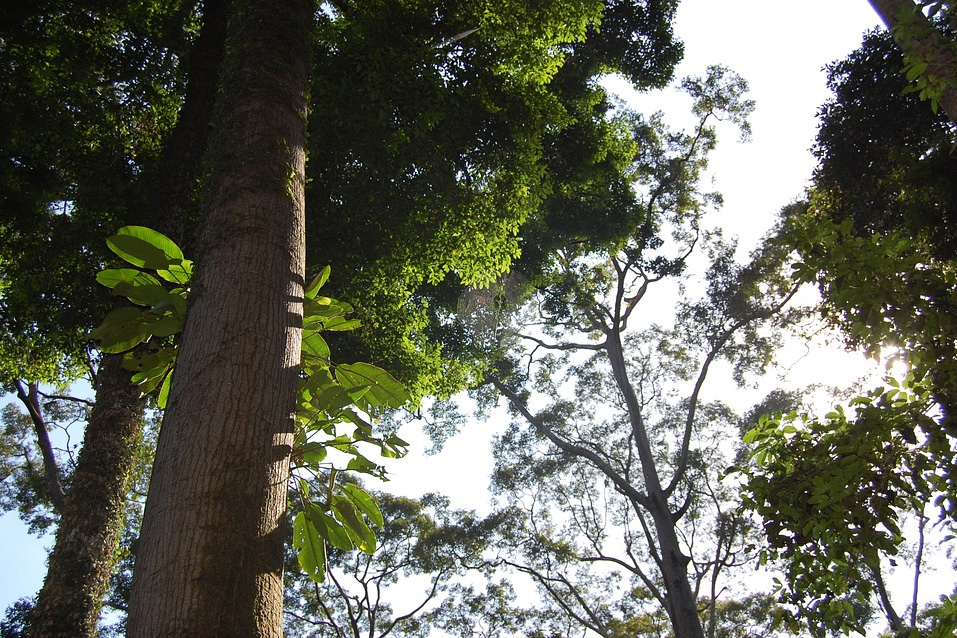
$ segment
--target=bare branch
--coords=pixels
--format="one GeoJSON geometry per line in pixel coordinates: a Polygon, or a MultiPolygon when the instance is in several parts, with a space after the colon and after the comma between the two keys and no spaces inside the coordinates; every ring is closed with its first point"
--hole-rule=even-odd
{"type": "Polygon", "coordinates": [[[489,375],[485,378],[493,384],[500,393],[507,398],[512,406],[539,432],[560,449],[565,452],[588,460],[592,463],[615,484],[616,488],[633,500],[642,504],[649,504],[648,497],[637,490],[614,470],[605,460],[594,451],[567,441],[559,436],[540,419],[531,413],[519,396],[494,375],[489,375]]]}
{"type": "Polygon", "coordinates": [[[679,457],[674,476],[665,490],[665,494],[670,497],[683,477],[687,469],[693,428],[700,392],[709,371],[711,365],[738,330],[755,321],[767,319],[781,311],[790,301],[797,292],[800,285],[796,284],[778,303],[771,307],[757,311],[735,323],[721,334],[711,348],[701,368],[689,401],[689,405],[679,457]]]}
{"type": "Polygon", "coordinates": [[[40,408],[38,397],[39,393],[37,384],[29,382],[27,391],[19,379],[14,382],[17,396],[27,409],[32,421],[42,456],[47,488],[55,511],[59,513],[63,511],[65,502],[65,494],[59,476],[59,469],[49,436],[48,428],[40,408]]]}

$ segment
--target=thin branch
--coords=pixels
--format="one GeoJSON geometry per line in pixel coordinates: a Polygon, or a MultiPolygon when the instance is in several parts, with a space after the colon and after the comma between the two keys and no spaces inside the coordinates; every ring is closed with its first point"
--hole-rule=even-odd
{"type": "Polygon", "coordinates": [[[709,352],[701,368],[689,401],[689,405],[679,458],[674,475],[665,491],[666,496],[671,496],[687,470],[694,421],[698,404],[698,399],[711,365],[737,331],[755,321],[766,319],[780,312],[790,301],[797,292],[799,285],[795,285],[786,296],[770,308],[760,310],[736,322],[720,336],[709,352]]]}
{"type": "Polygon", "coordinates": [[[392,632],[392,629],[399,623],[411,618],[420,612],[435,596],[438,592],[442,577],[446,574],[448,570],[440,570],[434,577],[431,589],[424,600],[414,609],[407,613],[400,616],[396,617],[380,635],[380,638],[383,638],[392,632]]]}
{"type": "Polygon", "coordinates": [[[84,404],[91,407],[95,405],[93,401],[83,398],[66,395],[48,394],[43,392],[39,392],[40,395],[47,399],[62,400],[75,402],[84,404]]]}
{"type": "Polygon", "coordinates": [[[910,623],[912,627],[916,627],[918,595],[918,590],[925,543],[925,527],[928,520],[922,509],[918,514],[919,518],[918,530],[919,536],[918,546],[915,560],[912,597],[912,601],[910,613],[910,623]]]}
{"type": "Polygon", "coordinates": [[[490,382],[508,399],[511,404],[526,420],[532,426],[561,450],[567,453],[589,460],[604,474],[610,479],[620,491],[646,507],[651,506],[648,497],[637,490],[622,477],[603,459],[594,451],[579,445],[568,442],[559,436],[540,419],[531,413],[519,396],[509,388],[495,375],[489,375],[485,378],[490,382]]]}
{"type": "Polygon", "coordinates": [[[597,351],[603,349],[603,344],[591,344],[571,343],[571,342],[551,344],[535,337],[518,332],[517,336],[521,338],[535,343],[542,348],[550,350],[572,351],[579,350],[590,350],[597,351]]]}
{"type": "Polygon", "coordinates": [[[59,469],[49,436],[48,428],[39,405],[37,384],[29,382],[27,391],[19,379],[14,382],[17,396],[27,409],[32,421],[42,456],[47,488],[55,511],[59,513],[63,512],[65,501],[65,494],[59,476],[59,469]]]}

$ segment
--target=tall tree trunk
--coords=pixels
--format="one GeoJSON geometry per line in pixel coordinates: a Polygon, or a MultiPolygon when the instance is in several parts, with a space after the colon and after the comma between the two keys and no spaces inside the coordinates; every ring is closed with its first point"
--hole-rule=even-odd
{"type": "Polygon", "coordinates": [[[61,513],[54,548],[50,556],[47,574],[30,619],[32,638],[95,636],[103,597],[108,584],[115,551],[120,537],[124,508],[133,472],[133,452],[142,434],[143,404],[130,381],[130,373],[121,367],[122,359],[118,356],[107,356],[102,362],[96,378],[96,401],[86,426],[83,445],[61,513]]]}
{"type": "MultiPolygon", "coordinates": [[[[121,367],[122,355],[105,355],[97,375],[95,404],[84,434],[83,444],[71,484],[61,508],[55,544],[49,560],[47,575],[30,618],[32,638],[96,636],[99,616],[122,530],[123,515],[136,463],[135,452],[142,438],[144,404],[130,381],[131,373],[121,367]]],[[[185,222],[207,140],[225,42],[226,0],[208,0],[204,4],[203,27],[189,59],[186,100],[173,131],[164,146],[156,175],[151,179],[149,200],[143,222],[181,241],[185,231],[185,222]]]]}
{"type": "Polygon", "coordinates": [[[300,348],[304,260],[304,182],[306,102],[313,5],[306,0],[247,0],[234,2],[230,9],[227,51],[210,164],[200,258],[174,380],[158,444],[140,540],[128,621],[128,637],[152,638],[166,636],[282,636],[283,517],[294,421],[295,395],[300,348]]]}
{"type": "MultiPolygon", "coordinates": [[[[871,5],[889,30],[900,24],[900,16],[906,15],[914,17],[916,29],[909,29],[908,33],[914,33],[905,37],[895,36],[895,40],[906,55],[913,55],[927,61],[930,65],[926,72],[950,82],[957,80],[957,61],[952,49],[952,44],[919,9],[913,0],[869,0],[871,5]]],[[[947,86],[940,97],[939,102],[951,121],[957,125],[957,91],[951,86],[947,86]]]]}
{"type": "Polygon", "coordinates": [[[639,457],[647,500],[647,510],[651,514],[658,541],[661,570],[666,592],[665,602],[676,638],[705,638],[697,608],[697,602],[686,571],[691,559],[683,554],[675,526],[676,518],[668,505],[668,497],[662,486],[642,415],[642,408],[637,395],[629,379],[619,330],[607,331],[605,346],[616,383],[625,401],[639,457]]]}

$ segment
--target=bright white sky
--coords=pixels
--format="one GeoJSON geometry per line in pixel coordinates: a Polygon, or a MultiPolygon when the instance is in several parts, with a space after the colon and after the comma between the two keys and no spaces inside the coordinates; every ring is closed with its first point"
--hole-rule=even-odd
{"type": "MultiPolygon", "coordinates": [[[[749,81],[757,107],[752,119],[753,135],[750,144],[738,145],[736,133],[728,130],[711,159],[715,189],[725,195],[725,208],[716,221],[725,227],[728,234],[740,236],[742,247],[752,246],[769,227],[775,212],[802,193],[815,163],[809,150],[816,131],[816,109],[828,98],[822,66],[847,55],[860,44],[862,33],[880,23],[866,0],[805,0],[773,3],[754,0],[682,0],[675,32],[685,43],[685,58],[676,76],[703,75],[708,64],[720,63],[731,68],[749,81]]],[[[459,506],[474,507],[475,489],[484,490],[490,466],[487,431],[475,426],[451,441],[442,454],[433,457],[404,459],[395,467],[393,489],[412,494],[438,490],[464,502],[459,506]]],[[[20,597],[32,595],[41,587],[47,550],[53,538],[36,539],[27,535],[14,512],[0,518],[0,612],[20,597]]],[[[642,102],[651,110],[687,109],[687,102],[663,96],[642,102]]],[[[429,445],[420,438],[410,437],[423,448],[429,445]]]]}

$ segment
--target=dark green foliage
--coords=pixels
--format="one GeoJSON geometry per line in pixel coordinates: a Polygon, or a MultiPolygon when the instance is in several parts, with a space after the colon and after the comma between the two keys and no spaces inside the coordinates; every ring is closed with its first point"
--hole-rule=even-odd
{"type": "Polygon", "coordinates": [[[454,319],[465,285],[493,282],[522,251],[524,272],[541,268],[541,256],[563,241],[619,239],[635,214],[626,168],[636,151],[628,125],[606,119],[609,99],[595,83],[597,72],[623,69],[643,86],[660,86],[668,80],[681,51],[669,32],[675,3],[610,3],[616,14],[614,32],[606,32],[597,25],[602,2],[510,6],[498,15],[467,3],[383,2],[344,7],[319,26],[321,40],[312,89],[315,117],[310,124],[311,144],[307,198],[310,258],[337,265],[334,293],[359,307],[365,328],[339,340],[342,353],[380,362],[409,383],[414,394],[449,393],[475,380],[491,355],[484,344],[454,319]],[[640,65],[621,58],[623,41],[641,42],[646,53],[640,65]],[[451,38],[477,28],[457,41],[451,38]],[[588,50],[593,40],[605,43],[588,50]]]}
{"type": "Polygon", "coordinates": [[[945,259],[957,258],[957,155],[953,154],[954,127],[943,114],[935,114],[913,93],[906,93],[907,81],[901,73],[904,58],[887,31],[867,33],[862,46],[846,59],[830,65],[828,85],[835,95],[820,110],[821,125],[814,150],[819,162],[814,178],[815,206],[834,220],[852,219],[856,234],[866,235],[895,231],[925,240],[934,257],[945,259]]]}
{"type": "Polygon", "coordinates": [[[86,333],[109,306],[108,296],[91,283],[104,258],[103,237],[142,209],[141,178],[157,155],[164,135],[173,123],[182,88],[178,59],[186,49],[192,28],[192,3],[106,2],[93,7],[72,3],[17,3],[18,11],[5,11],[0,28],[0,231],[0,312],[5,318],[0,336],[0,367],[8,378],[54,379],[59,365],[77,364],[87,344],[86,333]]]}

